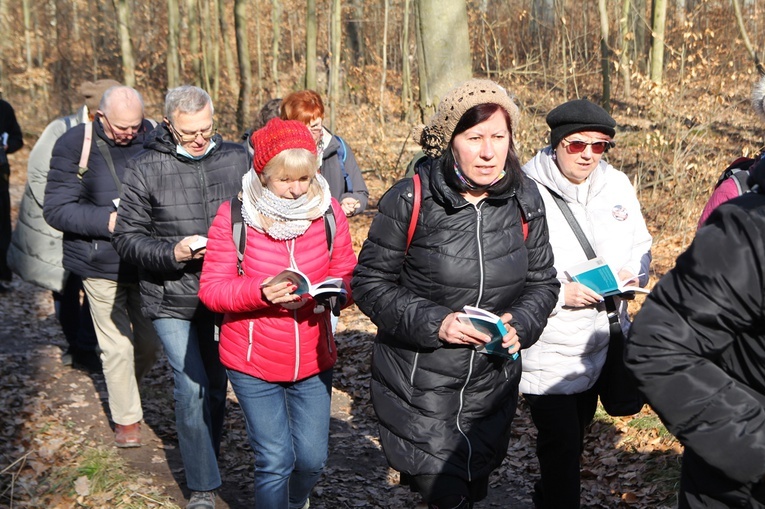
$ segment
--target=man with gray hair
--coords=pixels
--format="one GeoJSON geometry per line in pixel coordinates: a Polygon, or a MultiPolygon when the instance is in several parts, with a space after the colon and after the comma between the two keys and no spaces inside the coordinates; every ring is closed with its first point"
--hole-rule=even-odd
{"type": "Polygon", "coordinates": [[[193,86],[182,86],[170,90],[166,96],[164,121],[150,135],[145,145],[147,149],[128,164],[116,226],[112,241],[119,255],[140,267],[143,311],[152,321],[161,339],[174,373],[175,387],[174,392],[177,433],[191,499],[186,509],[212,509],[215,505],[215,492],[222,483],[217,463],[224,415],[227,384],[226,372],[219,359],[217,343],[214,338],[214,316],[197,298],[199,278],[205,253],[205,236],[221,203],[236,196],[241,188],[241,179],[248,169],[247,151],[239,144],[224,142],[215,129],[212,100],[204,90],[193,86]]]}
{"type": "Polygon", "coordinates": [[[115,425],[115,444],[119,447],[137,447],[141,445],[140,422],[143,416],[138,385],[142,377],[151,369],[161,351],[160,343],[151,323],[141,312],[137,268],[120,257],[110,243],[118,208],[118,200],[127,161],[142,150],[144,139],[153,124],[144,118],[144,105],[140,94],[131,87],[113,86],[104,92],[96,115],[97,121],[80,124],[63,134],[54,145],[44,196],[43,215],[49,226],[63,232],[63,265],[66,270],[80,277],[90,305],[90,310],[100,350],[111,418],[115,425]]]}

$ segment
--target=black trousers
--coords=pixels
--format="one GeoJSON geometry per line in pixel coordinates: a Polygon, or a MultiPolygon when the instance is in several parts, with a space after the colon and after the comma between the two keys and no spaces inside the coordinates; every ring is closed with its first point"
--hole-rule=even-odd
{"type": "Polygon", "coordinates": [[[69,346],[73,351],[86,352],[95,352],[98,345],[87,297],[83,291],[82,278],[74,274],[69,274],[61,293],[53,292],[54,305],[57,317],[69,346]]]}
{"type": "Polygon", "coordinates": [[[12,232],[11,221],[11,206],[9,189],[10,171],[9,163],[0,164],[0,281],[10,282],[12,278],[12,272],[7,264],[7,253],[10,245],[12,232]]]}
{"type": "Polygon", "coordinates": [[[538,431],[536,452],[540,466],[541,480],[535,483],[534,503],[537,509],[580,509],[580,463],[586,429],[593,419],[597,406],[598,396],[595,387],[582,393],[569,395],[523,395],[530,407],[532,419],[538,431]]]}

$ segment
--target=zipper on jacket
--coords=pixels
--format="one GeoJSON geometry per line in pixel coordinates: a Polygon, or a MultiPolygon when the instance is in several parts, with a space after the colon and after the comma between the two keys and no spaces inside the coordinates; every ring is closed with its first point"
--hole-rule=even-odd
{"type": "Polygon", "coordinates": [[[415,356],[412,365],[412,369],[411,369],[409,381],[411,386],[414,386],[414,376],[417,369],[419,358],[420,353],[419,350],[415,353],[415,356]]]}
{"type": "Polygon", "coordinates": [[[464,402],[464,391],[471,379],[473,367],[473,363],[476,353],[474,349],[471,352],[468,374],[464,383],[460,390],[459,407],[456,418],[456,426],[460,434],[462,435],[466,442],[468,447],[467,468],[467,478],[468,482],[472,482],[472,472],[471,468],[472,454],[472,444],[469,438],[463,430],[460,423],[460,419],[464,402]]]}
{"type": "Polygon", "coordinates": [[[298,309],[293,310],[294,334],[295,334],[295,364],[294,369],[293,382],[297,381],[299,372],[300,360],[301,355],[300,346],[300,339],[298,317],[298,309]]]}
{"type": "Polygon", "coordinates": [[[479,271],[480,279],[478,295],[475,305],[476,307],[480,307],[481,302],[484,289],[484,265],[482,244],[481,240],[482,222],[482,213],[481,209],[485,201],[481,201],[478,205],[474,205],[476,212],[476,240],[478,248],[479,271]]]}
{"type": "Polygon", "coordinates": [[[199,176],[202,194],[202,203],[204,210],[205,214],[204,215],[208,230],[211,225],[211,217],[209,209],[209,200],[206,183],[206,177],[204,169],[202,162],[197,162],[197,169],[199,176]]]}
{"type": "Polygon", "coordinates": [[[248,324],[248,344],[246,360],[249,362],[251,358],[251,354],[253,345],[253,335],[254,323],[251,319],[248,324]]]}

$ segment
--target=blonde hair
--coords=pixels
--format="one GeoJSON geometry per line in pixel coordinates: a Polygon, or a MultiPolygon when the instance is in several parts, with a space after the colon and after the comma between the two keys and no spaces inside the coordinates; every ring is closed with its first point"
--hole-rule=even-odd
{"type": "Polygon", "coordinates": [[[318,169],[317,156],[305,149],[299,148],[282,150],[268,162],[264,167],[260,176],[262,185],[267,186],[268,181],[272,179],[288,178],[296,180],[306,176],[310,178],[311,180],[307,193],[309,200],[322,192],[320,184],[316,181],[315,177],[318,169]]]}

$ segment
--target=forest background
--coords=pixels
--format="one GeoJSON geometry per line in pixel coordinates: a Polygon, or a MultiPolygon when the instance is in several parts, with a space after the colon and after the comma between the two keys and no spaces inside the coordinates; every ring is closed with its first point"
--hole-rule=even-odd
{"type": "MultiPolygon", "coordinates": [[[[471,76],[493,78],[514,95],[522,113],[517,142],[524,163],[547,142],[546,112],[566,100],[585,96],[607,108],[618,122],[617,147],[608,154],[609,162],[626,173],[636,187],[654,242],[651,285],[665,273],[693,238],[698,217],[721,171],[736,157],[756,155],[763,146],[764,121],[750,107],[750,92],[757,79],[765,33],[765,1],[755,0],[305,0],[0,0],[0,85],[3,97],[14,106],[25,137],[25,149],[11,156],[13,186],[24,186],[27,154],[48,121],[76,110],[82,103],[77,89],[83,81],[110,78],[135,86],[145,97],[148,117],[161,120],[165,90],[186,82],[204,87],[213,97],[218,128],[225,139],[238,140],[265,101],[305,87],[320,91],[328,107],[327,124],[353,148],[371,192],[370,210],[352,219],[355,249],[360,249],[381,194],[403,174],[406,164],[418,148],[409,135],[413,125],[428,119],[440,97],[450,86],[471,76]]],[[[592,507],[614,507],[613,499],[638,507],[659,507],[672,503],[680,448],[648,408],[634,419],[614,420],[599,413],[599,421],[617,429],[586,452],[587,472],[598,479],[617,469],[612,440],[618,434],[622,447],[647,459],[641,468],[590,486],[592,507]]],[[[370,414],[367,392],[369,349],[375,326],[354,310],[341,327],[341,371],[335,387],[349,394],[362,415],[370,414]]],[[[0,508],[29,472],[19,466],[19,456],[32,442],[18,417],[7,421],[5,449],[0,446],[0,508]]],[[[532,442],[523,435],[505,472],[534,472],[532,442]]],[[[514,427],[533,434],[522,405],[514,427]]],[[[39,494],[18,496],[31,507],[39,494]]],[[[58,461],[54,454],[34,467],[58,461]]],[[[71,490],[58,497],[78,496],[71,490]]]]}

